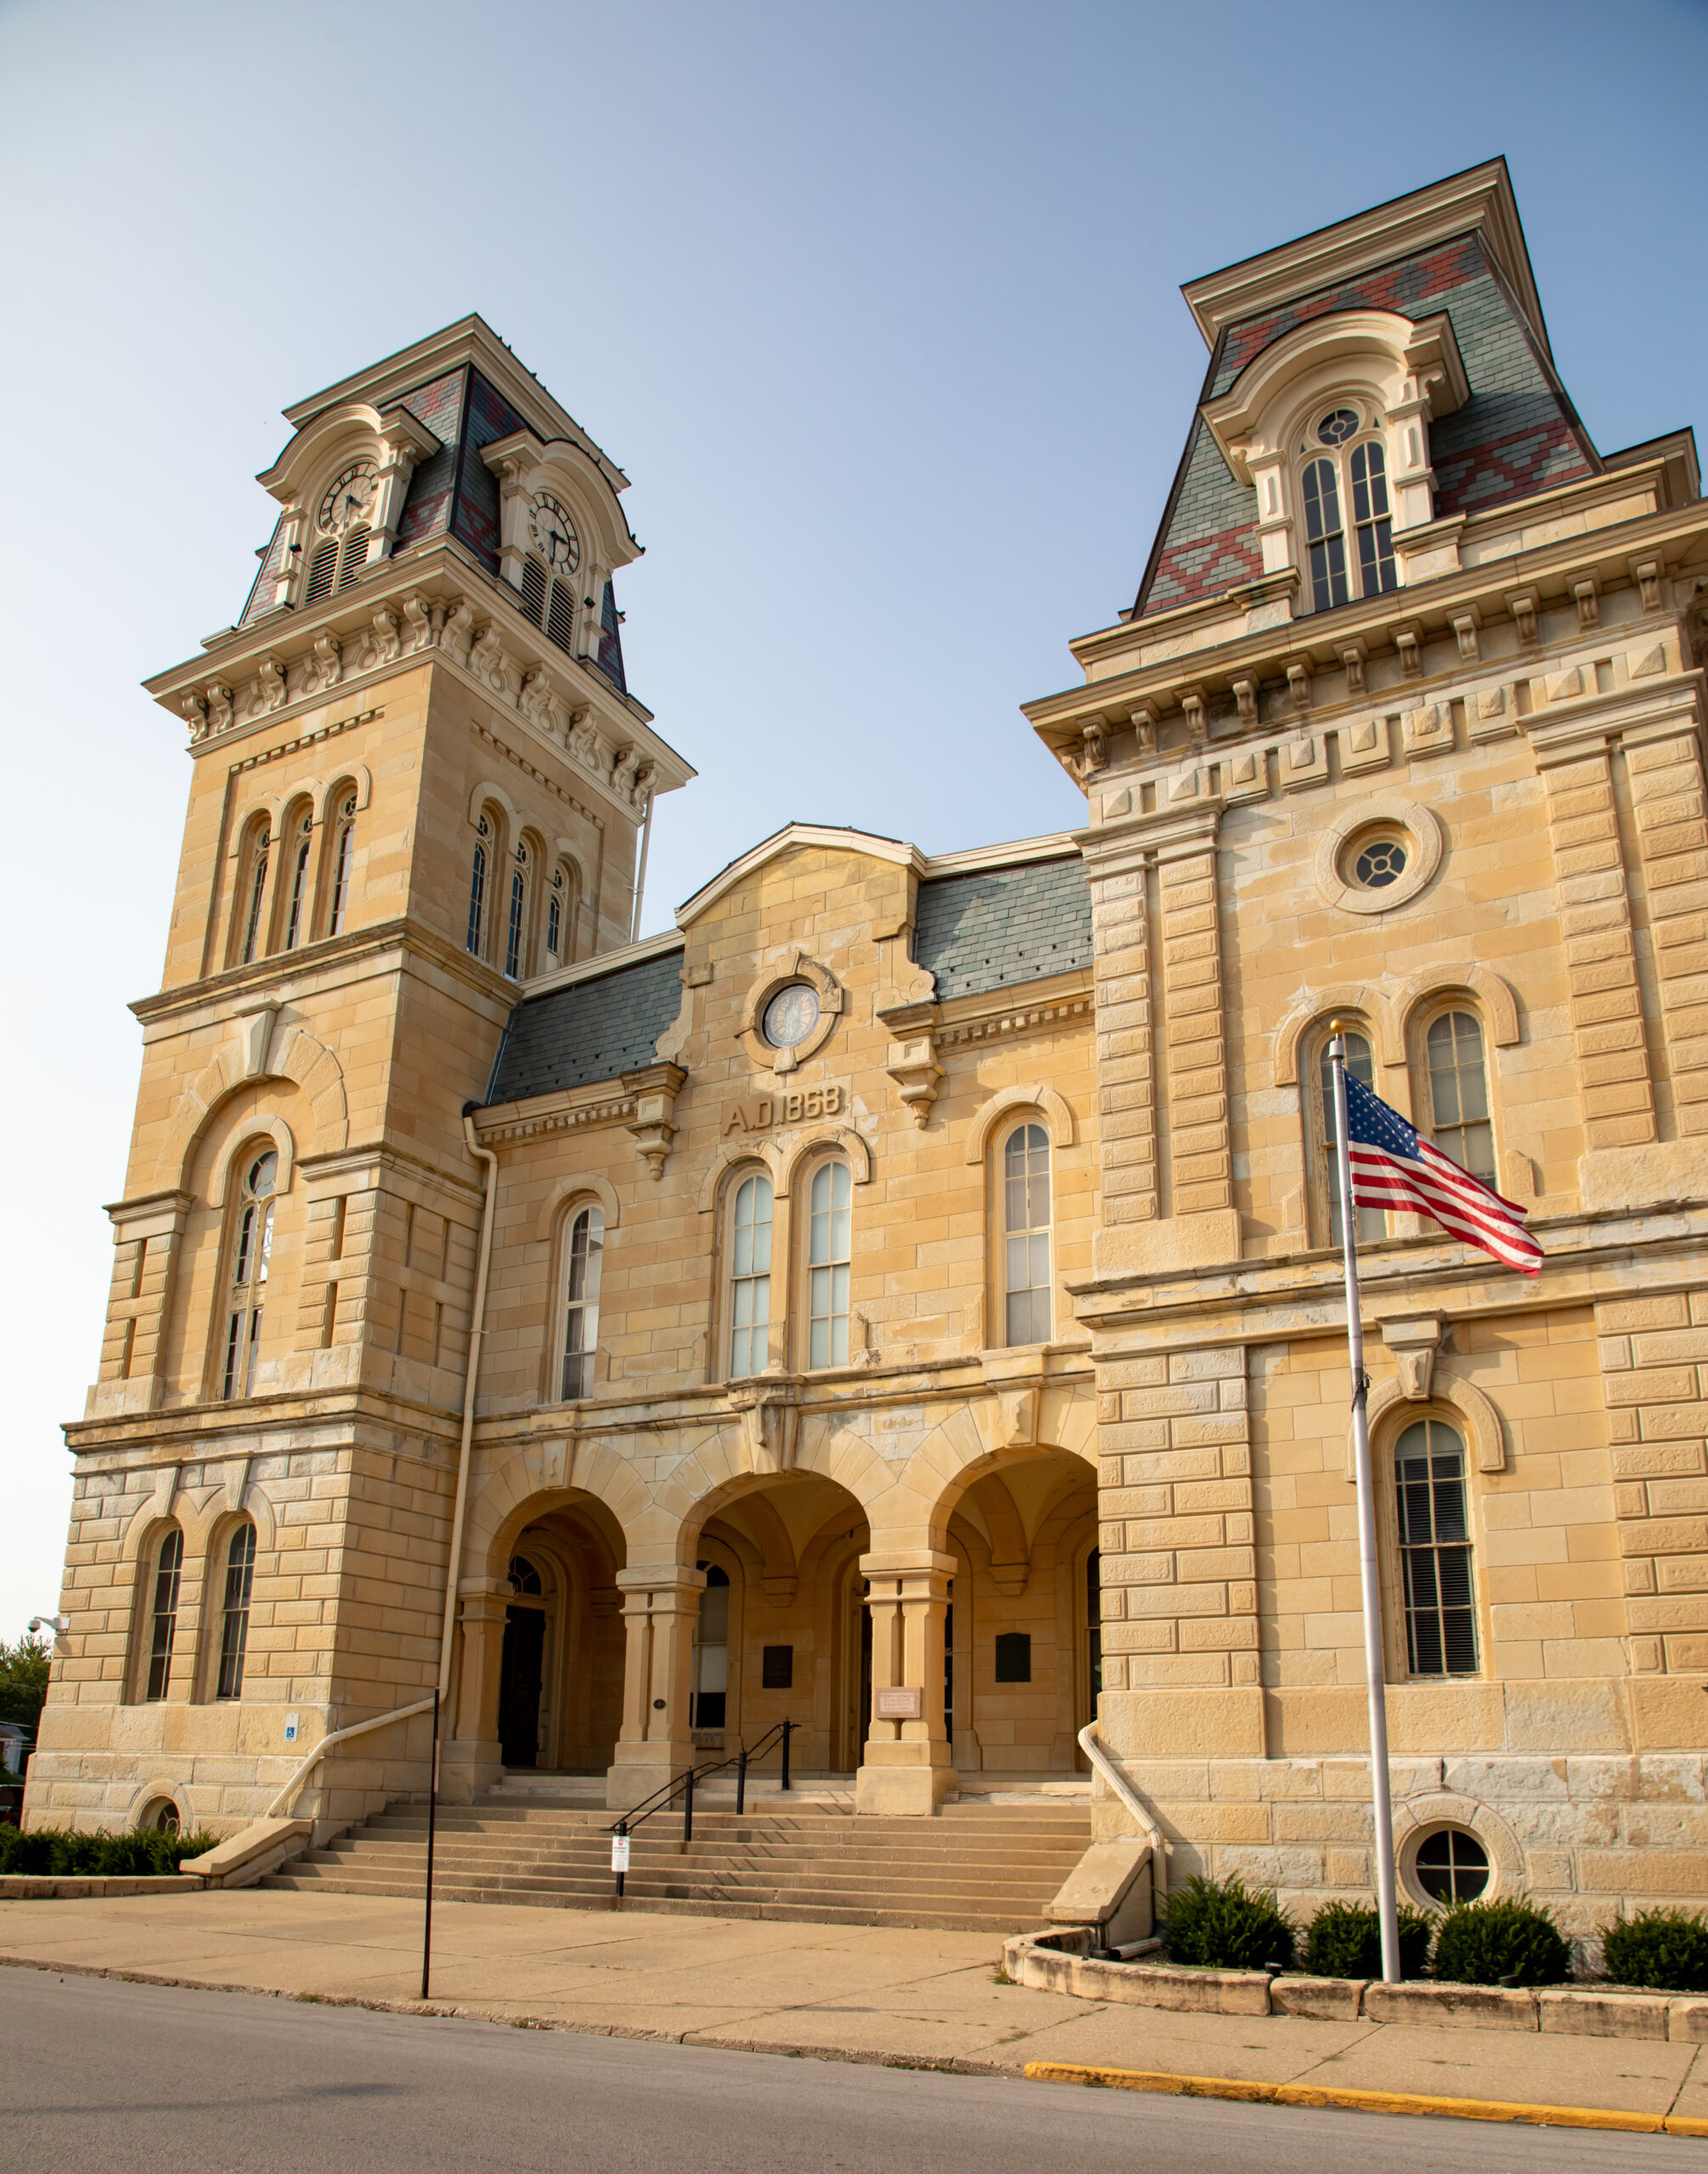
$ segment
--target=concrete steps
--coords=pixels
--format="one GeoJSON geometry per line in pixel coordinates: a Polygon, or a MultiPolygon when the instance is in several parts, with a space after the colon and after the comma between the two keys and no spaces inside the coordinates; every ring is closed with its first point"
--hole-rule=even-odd
{"type": "MultiPolygon", "coordinates": [[[[442,1809],[436,1830],[434,1893],[438,1899],[901,1927],[1009,1932],[1033,1928],[1090,1842],[1089,1801],[1070,1785],[1059,1799],[1030,1789],[1017,1802],[1006,1788],[949,1802],[934,1819],[860,1817],[835,1803],[763,1799],[741,1813],[696,1800],[693,1841],[682,1845],[679,1810],[644,1825],[634,1837],[623,1900],[617,1903],[610,1864],[609,1811],[501,1786],[476,1804],[442,1809]]],[[[335,1893],[417,1895],[426,1873],[426,1808],[399,1804],[324,1848],[303,1854],[262,1883],[267,1886],[335,1893]]]]}

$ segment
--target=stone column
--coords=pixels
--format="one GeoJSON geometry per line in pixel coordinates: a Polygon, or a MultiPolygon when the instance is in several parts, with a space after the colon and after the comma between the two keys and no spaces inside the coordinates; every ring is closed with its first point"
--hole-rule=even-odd
{"type": "Polygon", "coordinates": [[[441,1794],[453,1800],[470,1800],[501,1779],[503,1768],[499,1709],[504,1639],[510,1590],[507,1579],[466,1578],[459,1582],[459,1662],[450,1713],[442,1715],[441,1794]]]}
{"type": "Polygon", "coordinates": [[[623,1594],[626,1642],[622,1728],[607,1780],[607,1807],[620,1812],[642,1801],[694,1762],[689,1709],[692,1644],[706,1579],[702,1572],[674,1563],[650,1568],[634,1567],[618,1571],[616,1581],[623,1594]]]}
{"type": "Polygon", "coordinates": [[[856,1787],[855,1807],[858,1813],[929,1816],[957,1786],[943,1711],[946,1618],[950,1583],[957,1568],[955,1556],[932,1549],[888,1549],[863,1555],[860,1568],[868,1581],[872,1631],[872,1712],[856,1787]],[[879,1714],[884,1690],[917,1692],[918,1715],[888,1718],[879,1714]]]}

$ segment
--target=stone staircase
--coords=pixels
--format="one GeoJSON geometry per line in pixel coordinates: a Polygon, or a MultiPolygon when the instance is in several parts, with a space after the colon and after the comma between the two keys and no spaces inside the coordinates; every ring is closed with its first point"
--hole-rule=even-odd
{"type": "MultiPolygon", "coordinates": [[[[743,1814],[716,1784],[696,1797],[693,1841],[683,1845],[679,1806],[643,1823],[633,1838],[623,1901],[616,1903],[607,1829],[614,1816],[592,1799],[604,1781],[548,1783],[512,1775],[474,1805],[441,1806],[437,1820],[435,1899],[998,1933],[1032,1929],[1090,1842],[1089,1789],[1079,1783],[992,1783],[984,1777],[931,1819],[854,1816],[848,1779],[802,1780],[786,1799],[770,1784],[751,1787],[743,1814]]],[[[304,1853],[262,1881],[265,1887],[341,1894],[418,1895],[426,1870],[426,1806],[400,1803],[325,1847],[304,1853]]]]}

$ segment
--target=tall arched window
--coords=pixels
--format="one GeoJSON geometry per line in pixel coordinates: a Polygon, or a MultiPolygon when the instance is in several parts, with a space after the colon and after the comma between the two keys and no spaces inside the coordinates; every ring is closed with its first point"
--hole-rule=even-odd
{"type": "Polygon", "coordinates": [[[505,972],[512,980],[522,977],[526,962],[527,907],[532,859],[527,840],[518,838],[514,851],[507,910],[505,972]]]}
{"type": "Polygon", "coordinates": [[[310,906],[310,869],[313,845],[313,823],[312,809],[306,806],[295,813],[288,828],[285,876],[287,893],[283,949],[290,952],[307,938],[310,906]]]}
{"type": "Polygon", "coordinates": [[[577,904],[578,885],[572,865],[560,859],[554,871],[547,903],[545,949],[556,965],[572,963],[572,950],[574,937],[574,915],[577,904]]]}
{"type": "Polygon", "coordinates": [[[167,1692],[175,1634],[183,1558],[183,1533],[175,1524],[162,1535],[155,1552],[150,1608],[149,1659],[144,1695],[148,1701],[163,1700],[167,1692]]]}
{"type": "Polygon", "coordinates": [[[719,1564],[702,1564],[707,1576],[695,1638],[691,1698],[691,1728],[719,1730],[726,1725],[730,1590],[728,1574],[719,1564]]]}
{"type": "Polygon", "coordinates": [[[1496,1166],[1481,1028],[1476,1017],[1464,1011],[1451,1011],[1435,1018],[1428,1028],[1424,1044],[1429,1078],[1431,1135],[1434,1144],[1473,1175],[1493,1185],[1496,1166]]]}
{"type": "Polygon", "coordinates": [[[472,858],[465,949],[471,955],[481,956],[483,948],[486,907],[492,855],[495,842],[493,824],[484,810],[476,822],[477,835],[472,858]]]}
{"type": "Polygon", "coordinates": [[[332,848],[330,889],[327,933],[335,936],[343,933],[347,916],[353,868],[353,850],[357,797],[354,791],[339,795],[335,822],[335,825],[332,848]]]}
{"type": "MultiPolygon", "coordinates": [[[[1324,1228],[1316,1233],[1329,1246],[1344,1246],[1343,1208],[1339,1168],[1333,1065],[1328,1050],[1332,1036],[1325,1035],[1322,1042],[1316,1079],[1316,1132],[1320,1146],[1315,1153],[1317,1199],[1325,1205],[1324,1228]]],[[[1344,1032],[1348,1073],[1364,1085],[1374,1090],[1374,1065],[1371,1043],[1366,1033],[1350,1027],[1344,1032]]],[[[1385,1212],[1361,1206],[1357,1212],[1356,1237],[1360,1243],[1378,1241],[1387,1235],[1385,1212]]]]}
{"type": "Polygon", "coordinates": [[[222,1635],[216,1697],[220,1699],[235,1699],[241,1695],[256,1547],[256,1527],[245,1520],[232,1535],[227,1549],[222,1622],[222,1635]]]}
{"type": "Polygon", "coordinates": [[[823,1163],[814,1174],[810,1188],[808,1256],[809,1366],[814,1370],[848,1364],[851,1236],[851,1174],[847,1163],[838,1159],[823,1163]]]}
{"type": "Polygon", "coordinates": [[[254,1388],[273,1236],[277,1154],[269,1150],[246,1158],[236,1203],[225,1310],[225,1332],[221,1395],[227,1400],[248,1397],[254,1388]]]}
{"type": "Polygon", "coordinates": [[[1395,1448],[1397,1524],[1409,1670],[1414,1676],[1468,1676],[1478,1671],[1477,1645],[1464,1444],[1454,1428],[1436,1419],[1416,1422],[1402,1432],[1395,1448]]]}
{"type": "Polygon", "coordinates": [[[1374,431],[1375,417],[1351,406],[1339,406],[1320,419],[1312,435],[1315,444],[1327,449],[1308,459],[1300,478],[1307,570],[1311,582],[1312,609],[1321,611],[1349,602],[1352,593],[1352,567],[1356,564],[1358,594],[1369,598],[1396,589],[1397,575],[1384,448],[1374,431]],[[1347,513],[1350,510],[1353,550],[1348,551],[1347,513]]]}
{"type": "Polygon", "coordinates": [[[730,1298],[730,1338],[729,1374],[734,1379],[761,1372],[769,1360],[769,1342],[773,1189],[769,1176],[757,1172],[743,1180],[736,1190],[731,1215],[730,1298]]]}
{"type": "Polygon", "coordinates": [[[1005,1340],[1010,1347],[1049,1341],[1052,1326],[1050,1141],[1044,1127],[1034,1121],[1018,1125],[1008,1136],[1003,1148],[1002,1174],[1005,1245],[1004,1260],[1005,1340]]]}
{"type": "Polygon", "coordinates": [[[567,1249],[561,1395],[567,1401],[592,1394],[596,1354],[604,1232],[603,1209],[595,1205],[583,1208],[573,1216],[567,1249]]]}
{"type": "Polygon", "coordinates": [[[237,901],[238,924],[237,964],[251,964],[260,955],[270,844],[269,825],[264,817],[251,825],[240,862],[237,901]]]}

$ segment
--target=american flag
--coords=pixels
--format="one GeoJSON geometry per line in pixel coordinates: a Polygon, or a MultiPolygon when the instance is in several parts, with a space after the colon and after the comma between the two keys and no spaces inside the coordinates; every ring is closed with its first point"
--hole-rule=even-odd
{"type": "Polygon", "coordinates": [[[1527,1275],[1538,1275],[1543,1255],[1540,1246],[1524,1226],[1524,1209],[1507,1200],[1418,1135],[1408,1122],[1348,1072],[1344,1075],[1347,1102],[1347,1135],[1353,1202],[1358,1206],[1422,1213],[1439,1221],[1453,1235],[1480,1248],[1506,1265],[1527,1275]]]}

